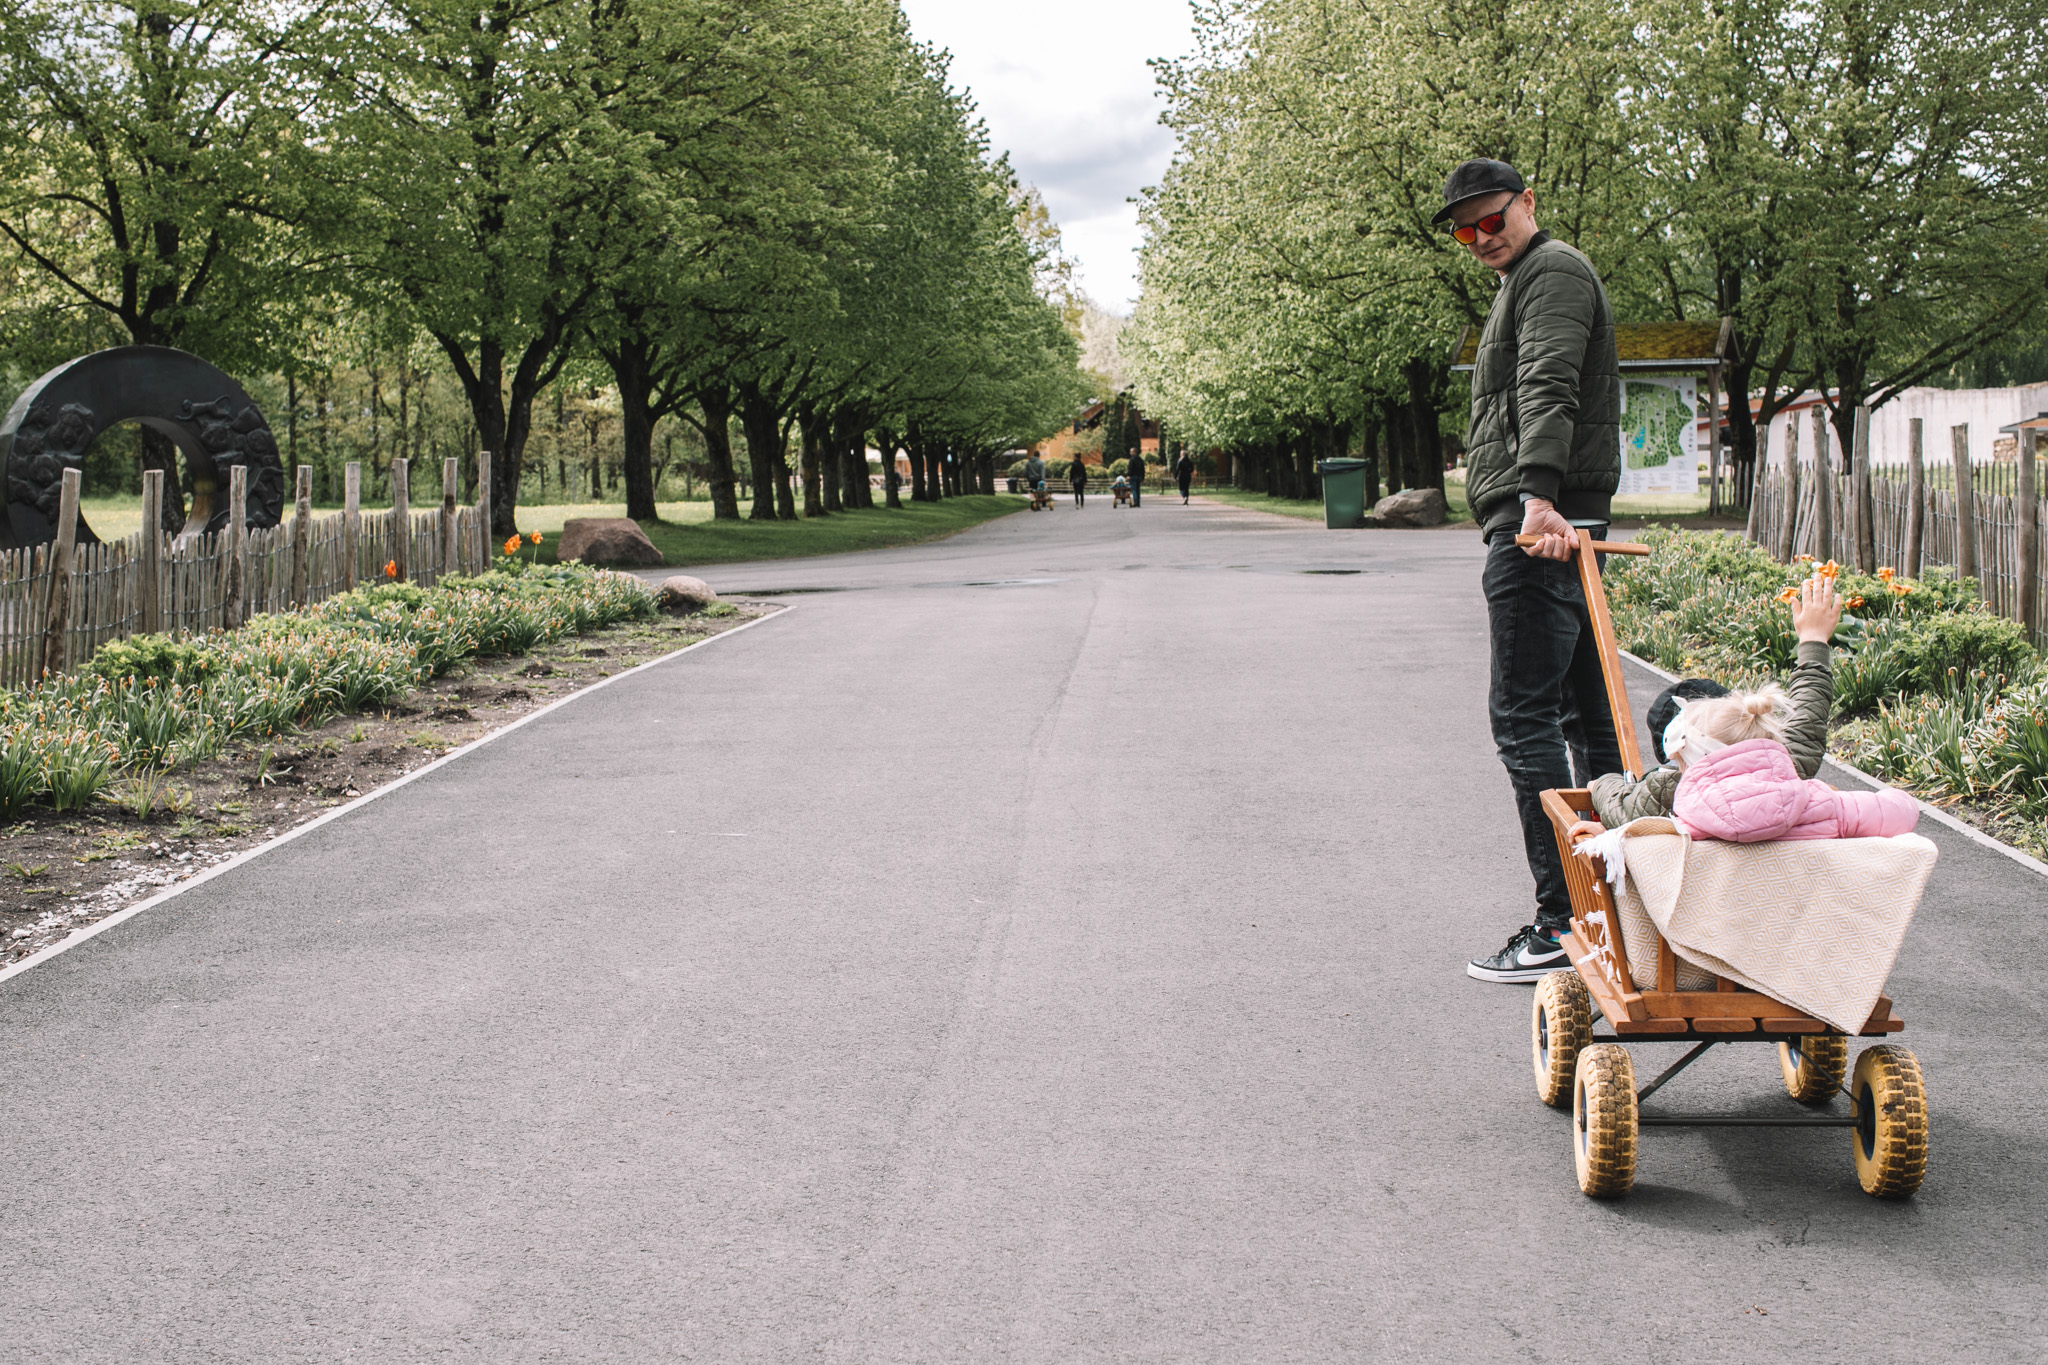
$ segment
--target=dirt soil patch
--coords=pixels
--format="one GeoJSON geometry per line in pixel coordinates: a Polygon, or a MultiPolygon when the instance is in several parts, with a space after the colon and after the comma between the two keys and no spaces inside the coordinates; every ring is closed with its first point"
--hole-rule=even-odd
{"type": "Polygon", "coordinates": [[[37,811],[0,832],[0,967],[20,960],[93,923],[211,867],[604,678],[783,609],[778,603],[736,601],[733,615],[660,616],[558,641],[524,655],[478,658],[385,709],[337,717],[318,727],[262,745],[241,745],[177,771],[152,792],[123,777],[90,811],[37,811]]]}

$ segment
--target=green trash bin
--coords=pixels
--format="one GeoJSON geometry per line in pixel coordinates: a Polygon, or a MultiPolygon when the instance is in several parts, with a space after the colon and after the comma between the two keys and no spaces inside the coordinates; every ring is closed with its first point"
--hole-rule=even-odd
{"type": "Polygon", "coordinates": [[[1366,461],[1359,459],[1331,459],[1318,462],[1317,469],[1321,477],[1326,516],[1326,526],[1330,529],[1354,529],[1362,526],[1365,514],[1364,502],[1366,461]]]}

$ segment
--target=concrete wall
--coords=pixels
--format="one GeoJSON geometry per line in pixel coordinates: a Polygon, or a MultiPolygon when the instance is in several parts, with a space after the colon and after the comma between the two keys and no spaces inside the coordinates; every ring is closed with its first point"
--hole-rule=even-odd
{"type": "MultiPolygon", "coordinates": [[[[1910,389],[1871,414],[1871,448],[1873,464],[1903,464],[1908,456],[1911,418],[1924,420],[1923,450],[1926,460],[1947,462],[1951,457],[1950,429],[1967,423],[1973,464],[1994,461],[1994,441],[2003,442],[1999,454],[2010,461],[2014,447],[2010,434],[2001,436],[1998,428],[2048,412],[2048,383],[2008,388],[1972,390],[1910,389]]],[[[1777,417],[1772,424],[1769,447],[1773,464],[1783,460],[1789,423],[1798,423],[1797,449],[1802,465],[1812,462],[1811,409],[1819,400],[1810,398],[1777,417]]],[[[1840,468],[1839,451],[1831,425],[1828,430],[1828,445],[1840,468]]]]}

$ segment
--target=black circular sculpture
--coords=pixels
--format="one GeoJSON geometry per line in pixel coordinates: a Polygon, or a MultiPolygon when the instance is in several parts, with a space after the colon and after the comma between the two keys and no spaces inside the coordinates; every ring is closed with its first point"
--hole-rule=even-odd
{"type": "MultiPolygon", "coordinates": [[[[82,467],[86,451],[104,430],[131,419],[171,437],[183,455],[196,487],[191,522],[210,533],[227,525],[226,491],[232,466],[247,466],[246,518],[251,528],[276,526],[282,515],[284,478],[276,441],[260,411],[237,382],[199,357],[167,347],[125,346],[86,355],[46,372],[19,396],[0,425],[0,465],[5,471],[6,519],[0,523],[0,548],[18,548],[54,540],[64,469],[82,467]]],[[[79,539],[96,540],[80,518],[79,539]]]]}

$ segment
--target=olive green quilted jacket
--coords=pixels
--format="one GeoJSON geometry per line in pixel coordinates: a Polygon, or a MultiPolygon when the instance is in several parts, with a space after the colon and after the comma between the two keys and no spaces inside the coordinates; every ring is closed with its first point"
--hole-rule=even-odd
{"type": "Polygon", "coordinates": [[[1604,288],[1590,261],[1577,250],[1540,232],[1506,274],[1480,336],[1472,382],[1471,420],[1467,437],[1467,495],[1473,515],[1485,534],[1522,523],[1521,493],[1549,499],[1568,520],[1606,520],[1620,473],[1619,428],[1621,392],[1612,313],[1604,288]]]}

